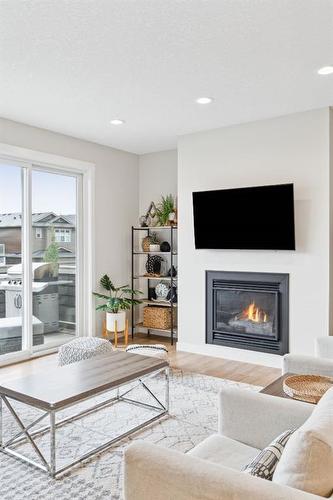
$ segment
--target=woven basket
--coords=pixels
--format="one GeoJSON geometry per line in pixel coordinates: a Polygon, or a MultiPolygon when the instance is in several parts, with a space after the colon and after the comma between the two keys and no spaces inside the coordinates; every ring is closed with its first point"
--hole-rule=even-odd
{"type": "MultiPolygon", "coordinates": [[[[171,328],[171,308],[167,307],[148,306],[143,308],[143,326],[148,328],[155,329],[153,328],[159,329],[163,329],[167,330],[171,328]]],[[[176,311],[177,310],[173,309],[173,321],[175,326],[176,320],[176,311]]]]}
{"type": "Polygon", "coordinates": [[[295,399],[311,403],[317,403],[326,391],[333,386],[333,379],[328,377],[316,375],[293,375],[286,378],[283,382],[283,391],[289,396],[295,399]]]}

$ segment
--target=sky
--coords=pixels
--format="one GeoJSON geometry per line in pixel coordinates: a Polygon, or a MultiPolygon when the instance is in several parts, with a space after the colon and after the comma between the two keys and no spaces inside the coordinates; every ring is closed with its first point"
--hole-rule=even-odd
{"type": "MultiPolygon", "coordinates": [[[[70,176],[37,171],[33,171],[32,176],[32,213],[45,212],[54,212],[57,214],[76,214],[76,178],[70,176]]],[[[14,166],[0,163],[0,213],[4,213],[21,212],[21,168],[14,166]]]]}

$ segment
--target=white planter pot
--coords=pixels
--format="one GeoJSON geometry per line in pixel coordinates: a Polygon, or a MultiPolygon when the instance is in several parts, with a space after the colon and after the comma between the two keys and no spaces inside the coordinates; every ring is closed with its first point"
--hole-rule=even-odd
{"type": "Polygon", "coordinates": [[[117,332],[125,331],[126,314],[125,310],[120,312],[116,313],[111,313],[107,312],[106,315],[106,327],[109,332],[115,332],[116,323],[117,321],[117,332]]]}
{"type": "Polygon", "coordinates": [[[159,252],[160,250],[160,245],[158,244],[150,244],[149,246],[149,250],[152,252],[159,252]]]}

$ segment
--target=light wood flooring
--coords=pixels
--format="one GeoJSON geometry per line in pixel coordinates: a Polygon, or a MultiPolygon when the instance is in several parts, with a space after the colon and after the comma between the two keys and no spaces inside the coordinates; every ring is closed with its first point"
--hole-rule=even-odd
{"type": "MultiPolygon", "coordinates": [[[[266,386],[281,375],[281,371],[275,368],[223,359],[208,356],[176,351],[175,346],[171,346],[169,340],[164,337],[151,336],[149,337],[145,334],[137,334],[133,342],[136,343],[162,343],[166,345],[169,351],[169,360],[172,367],[188,371],[241,382],[262,386],[266,386]]],[[[57,354],[51,354],[13,365],[0,368],[0,383],[5,380],[16,378],[34,373],[41,372],[57,366],[57,354]]]]}

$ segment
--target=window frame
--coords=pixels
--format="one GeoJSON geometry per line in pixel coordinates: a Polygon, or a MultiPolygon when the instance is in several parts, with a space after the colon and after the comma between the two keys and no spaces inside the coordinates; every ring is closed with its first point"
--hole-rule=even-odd
{"type": "Polygon", "coordinates": [[[77,179],[76,197],[77,205],[77,229],[75,233],[77,253],[76,293],[77,329],[77,336],[94,336],[95,330],[95,312],[92,299],[93,279],[95,274],[94,263],[94,227],[93,223],[94,203],[95,166],[93,163],[77,160],[0,143],[0,160],[21,168],[22,176],[22,263],[24,276],[23,285],[24,303],[23,312],[22,351],[0,355],[0,366],[57,351],[52,347],[42,351],[32,347],[32,234],[33,236],[31,191],[32,185],[32,172],[35,170],[66,175],[74,175],[77,179]]]}
{"type": "Polygon", "coordinates": [[[6,247],[5,243],[0,243],[0,248],[3,247],[3,248],[2,252],[0,249],[0,266],[2,265],[6,265],[6,251],[5,247],[6,247]]]}

